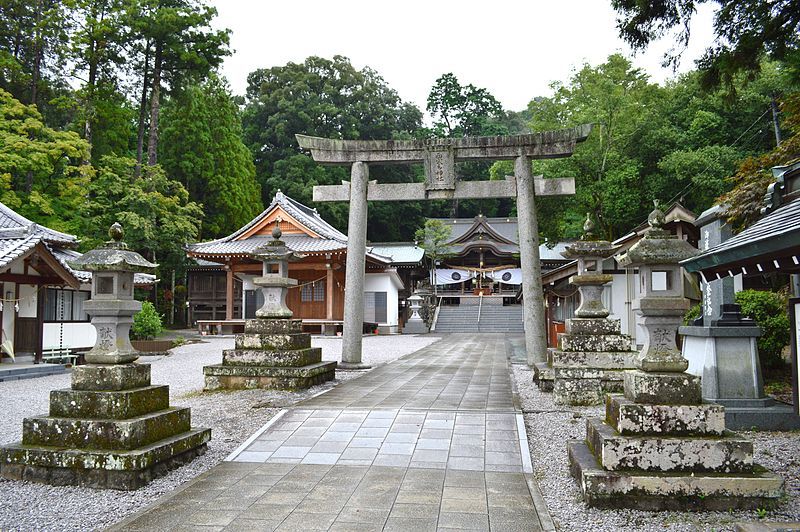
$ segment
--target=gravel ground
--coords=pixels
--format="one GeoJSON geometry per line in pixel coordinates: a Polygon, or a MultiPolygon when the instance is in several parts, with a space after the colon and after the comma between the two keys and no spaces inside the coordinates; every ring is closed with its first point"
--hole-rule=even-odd
{"type": "MultiPolygon", "coordinates": [[[[184,345],[173,350],[169,357],[146,357],[139,361],[152,364],[152,384],[170,384],[171,405],[192,407],[192,425],[212,428],[212,437],[205,455],[134,492],[51,486],[0,479],[0,531],[23,530],[97,530],[109,526],[212,467],[222,460],[283,408],[367,372],[361,371],[337,371],[337,380],[300,392],[286,392],[255,390],[231,392],[200,393],[203,383],[202,366],[221,362],[221,350],[233,347],[233,337],[206,337],[203,342],[184,345]]],[[[70,387],[70,375],[66,374],[19,381],[0,382],[2,413],[0,417],[0,445],[20,440],[23,417],[47,412],[50,390],[70,387]]],[[[364,338],[363,361],[372,365],[380,365],[422,348],[439,339],[434,336],[371,336],[364,338]]],[[[341,360],[341,338],[314,337],[311,345],[322,347],[324,360],[341,360]]]]}
{"type": "Polygon", "coordinates": [[[677,512],[649,512],[630,510],[600,510],[587,508],[583,503],[576,483],[569,473],[565,441],[585,438],[585,418],[590,417],[603,417],[603,407],[567,407],[553,404],[552,394],[540,392],[532,380],[532,371],[525,365],[513,365],[513,372],[523,408],[535,477],[555,523],[560,530],[612,531],[691,530],[733,530],[733,523],[745,521],[800,521],[800,439],[797,432],[739,432],[754,441],[756,462],[783,475],[786,480],[787,498],[781,505],[760,518],[755,511],[681,513],[677,512]]]}

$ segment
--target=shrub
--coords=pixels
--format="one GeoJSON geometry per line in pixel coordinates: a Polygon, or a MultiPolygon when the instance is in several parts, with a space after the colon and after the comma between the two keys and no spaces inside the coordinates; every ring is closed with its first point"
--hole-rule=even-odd
{"type": "Polygon", "coordinates": [[[162,325],[162,319],[151,302],[147,301],[142,303],[142,308],[134,317],[134,322],[131,331],[132,337],[137,340],[147,340],[152,339],[156,336],[163,330],[162,325]]]}
{"type": "Polygon", "coordinates": [[[773,292],[752,290],[745,290],[736,294],[735,298],[737,304],[741,305],[743,315],[753,318],[762,330],[762,335],[757,342],[762,368],[779,368],[783,363],[781,356],[782,350],[790,342],[790,325],[786,306],[787,302],[785,297],[773,292]]]}
{"type": "Polygon", "coordinates": [[[683,325],[693,325],[694,320],[702,316],[702,305],[703,304],[699,303],[689,308],[683,318],[683,325]]]}

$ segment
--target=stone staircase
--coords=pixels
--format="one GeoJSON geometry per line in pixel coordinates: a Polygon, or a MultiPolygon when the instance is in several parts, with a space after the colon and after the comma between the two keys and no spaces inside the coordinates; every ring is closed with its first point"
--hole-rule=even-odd
{"type": "Polygon", "coordinates": [[[524,334],[522,305],[483,305],[480,311],[480,322],[478,322],[479,305],[461,305],[459,306],[442,306],[439,311],[435,333],[474,333],[478,332],[489,333],[511,333],[524,334]]]}
{"type": "Polygon", "coordinates": [[[47,364],[43,363],[34,365],[31,361],[31,363],[17,363],[19,364],[6,363],[0,364],[0,382],[27,379],[59,374],[68,373],[68,368],[62,364],[47,364]]]}

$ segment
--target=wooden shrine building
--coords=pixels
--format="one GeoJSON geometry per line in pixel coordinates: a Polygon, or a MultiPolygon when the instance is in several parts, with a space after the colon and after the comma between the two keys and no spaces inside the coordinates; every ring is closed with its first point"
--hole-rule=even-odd
{"type": "MultiPolygon", "coordinates": [[[[261,291],[251,281],[261,273],[261,264],[249,256],[256,248],[272,240],[271,231],[277,222],[282,232],[281,238],[291,250],[304,255],[303,259],[289,264],[289,276],[297,280],[299,285],[289,290],[287,303],[295,318],[302,319],[305,326],[331,332],[341,327],[344,311],[345,270],[347,247],[347,237],[324,220],[317,211],[298,202],[278,191],[268,208],[243,227],[230,235],[216,240],[194,244],[187,247],[188,256],[197,260],[197,265],[190,268],[188,278],[189,320],[201,329],[228,332],[240,330],[246,319],[255,317],[255,312],[263,303],[261,291]]],[[[398,296],[405,286],[391,259],[367,247],[365,275],[373,282],[365,290],[365,323],[384,332],[396,332],[400,321],[398,296]]]]}

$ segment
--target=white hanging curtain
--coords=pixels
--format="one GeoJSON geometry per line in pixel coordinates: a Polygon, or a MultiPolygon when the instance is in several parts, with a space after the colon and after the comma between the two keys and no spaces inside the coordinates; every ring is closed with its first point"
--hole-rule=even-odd
{"type": "Polygon", "coordinates": [[[514,285],[518,285],[522,284],[522,270],[519,268],[512,268],[508,269],[505,269],[487,272],[486,275],[496,282],[500,282],[504,284],[514,285]]]}
{"type": "Polygon", "coordinates": [[[476,273],[468,270],[460,269],[436,269],[436,285],[457,284],[469,280],[475,277],[476,273]]]}

